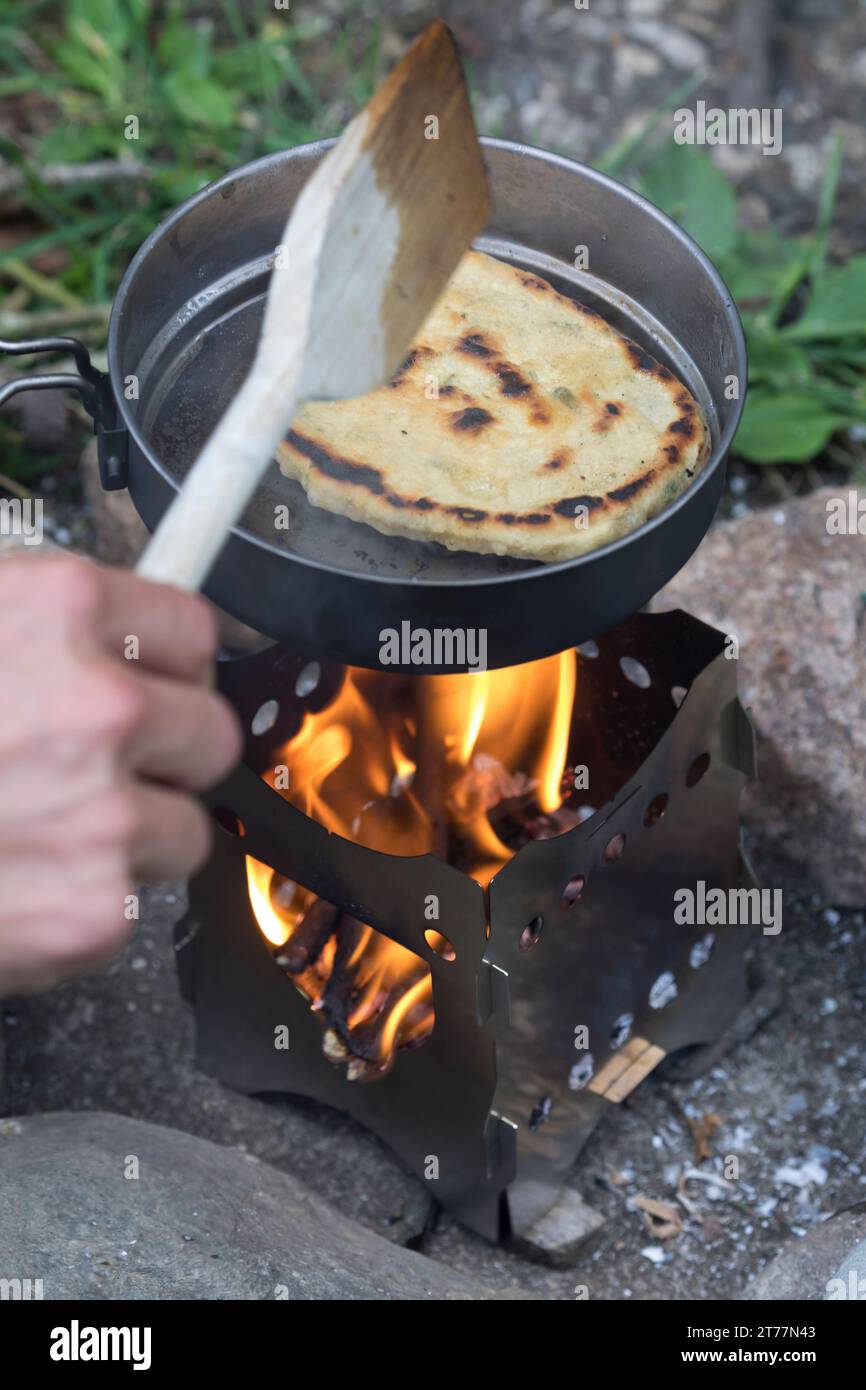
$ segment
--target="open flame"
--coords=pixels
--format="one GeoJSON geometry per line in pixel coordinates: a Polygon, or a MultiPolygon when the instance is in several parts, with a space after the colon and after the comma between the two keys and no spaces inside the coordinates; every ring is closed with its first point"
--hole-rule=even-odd
{"type": "MultiPolygon", "coordinates": [[[[517,667],[465,675],[404,677],[348,668],[340,690],[324,710],[307,714],[299,731],[275,755],[275,768],[288,768],[288,789],[271,769],[264,779],[307,815],[344,838],[378,851],[411,857],[431,852],[460,866],[485,887],[514,852],[507,842],[515,821],[540,828],[538,836],[558,833],[579,819],[563,805],[572,787],[563,786],[576,688],[576,652],[569,652],[517,667]]],[[[331,1061],[347,1063],[349,1079],[373,1079],[386,1074],[399,1047],[418,1045],[432,1033],[434,1018],[430,970],[420,957],[287,880],[263,863],[247,857],[248,886],[254,915],[277,959],[326,1024],[323,1049],[331,1061]]],[[[447,937],[431,930],[427,940],[443,957],[454,958],[447,937]]]]}

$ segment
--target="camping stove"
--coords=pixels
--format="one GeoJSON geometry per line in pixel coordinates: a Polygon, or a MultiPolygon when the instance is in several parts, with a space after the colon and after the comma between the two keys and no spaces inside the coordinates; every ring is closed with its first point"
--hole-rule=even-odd
{"type": "Polygon", "coordinates": [[[243,762],[210,799],[218,822],[214,854],[191,888],[190,912],[177,929],[178,962],[184,991],[195,1010],[198,1061],[203,1068],[243,1092],[288,1092],[317,1098],[349,1113],[381,1136],[461,1220],[492,1240],[525,1232],[556,1203],[569,1168],[597,1122],[670,1052],[716,1038],[744,1002],[747,928],[676,925],[674,891],[701,882],[728,891],[738,880],[738,798],[753,769],[753,741],[722,634],[679,611],[636,616],[574,652],[504,671],[446,677],[362,672],[298,655],[283,647],[220,662],[220,683],[247,730],[243,762]]]}
{"type": "MultiPolygon", "coordinates": [[[[299,485],[271,466],[205,582],[210,598],[275,644],[256,654],[220,662],[219,682],[246,726],[245,759],[212,800],[219,822],[214,856],[195,882],[177,949],[181,975],[195,1009],[200,1064],[238,1089],[311,1095],[349,1112],[385,1138],[454,1213],[490,1238],[525,1234],[557,1201],[565,1174],[596,1122],[671,1050],[716,1038],[743,1000],[745,927],[712,932],[675,921],[676,889],[733,888],[738,876],[737,794],[752,769],[752,739],[722,635],[683,614],[640,611],[686,563],[711,523],[723,486],[726,457],[742,411],[747,371],[743,333],[730,293],[698,247],[671,221],[623,184],[560,156],[499,140],[482,141],[493,211],[476,247],[524,269],[595,310],[630,339],[633,370],[674,375],[691,389],[711,427],[712,455],[685,491],[648,521],[607,544],[550,566],[390,537],[312,506],[299,485]],[[401,635],[383,670],[384,634],[401,635]]],[[[0,390],[0,403],[18,391],[66,386],[79,391],[94,419],[103,485],[128,490],[147,525],[156,525],[251,366],[272,266],[288,210],[329,146],[324,142],[274,154],[222,177],[177,209],[149,237],[130,264],[113,303],[105,375],[74,339],[0,342],[0,352],[71,351],[78,373],[18,377],[0,390]]],[[[591,513],[601,497],[567,498],[591,513]]]]}

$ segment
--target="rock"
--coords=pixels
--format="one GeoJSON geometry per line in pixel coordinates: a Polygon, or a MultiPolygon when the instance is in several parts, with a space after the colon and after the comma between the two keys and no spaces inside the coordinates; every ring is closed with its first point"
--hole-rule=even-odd
{"type": "Polygon", "coordinates": [[[128,568],[133,567],[146,545],[149,534],[138,514],[127,490],[106,492],[102,487],[98,470],[97,443],[95,437],[86,446],[81,456],[80,471],[86,500],[92,514],[96,538],[96,558],[106,563],[128,568]]]}
{"type": "Polygon", "coordinates": [[[757,512],[715,527],[686,566],[654,601],[653,610],[681,607],[739,639],[740,697],[751,711],[759,737],[759,780],[747,789],[743,803],[746,822],[759,847],[785,859],[810,875],[830,902],[848,907],[866,904],[866,616],[866,539],[860,535],[828,535],[827,503],[841,494],[835,489],[824,489],[773,510],[757,512]]]}
{"type": "Polygon", "coordinates": [[[572,1189],[565,1187],[554,1205],[536,1220],[526,1231],[512,1239],[511,1247],[526,1258],[557,1268],[566,1268],[574,1265],[579,1252],[604,1224],[604,1218],[572,1189]]]}
{"type": "Polygon", "coordinates": [[[861,1203],[839,1213],[815,1227],[804,1237],[792,1240],[761,1272],[742,1295],[746,1300],[819,1301],[851,1297],[851,1287],[856,1291],[860,1279],[864,1279],[861,1292],[852,1296],[866,1299],[866,1203],[861,1203]],[[838,1279],[842,1283],[830,1284],[838,1279]]]}
{"type": "Polygon", "coordinates": [[[414,1252],[402,1250],[337,1213],[293,1179],[248,1154],[141,1121],[105,1113],[79,1112],[26,1117],[0,1133],[0,1170],[3,1174],[3,1203],[0,1212],[0,1276],[13,1280],[39,1272],[45,1299],[396,1300],[478,1301],[524,1297],[519,1291],[493,1293],[414,1252]]]}
{"type": "Polygon", "coordinates": [[[695,71],[703,68],[707,60],[707,50],[705,45],[694,37],[664,21],[636,19],[626,25],[627,32],[635,39],[653,48],[673,66],[686,71],[695,71]]]}
{"type": "Polygon", "coordinates": [[[634,81],[644,78],[657,76],[662,70],[661,60],[654,52],[634,44],[624,42],[616,46],[613,52],[615,82],[618,88],[628,89],[634,81]]]}

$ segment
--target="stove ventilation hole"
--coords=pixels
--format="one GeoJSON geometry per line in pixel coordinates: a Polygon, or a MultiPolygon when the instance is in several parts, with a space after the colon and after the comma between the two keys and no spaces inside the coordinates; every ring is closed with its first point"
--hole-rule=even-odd
{"type": "Polygon", "coordinates": [[[610,1033],[610,1044],[612,1051],[618,1051],[628,1040],[631,1035],[635,1017],[630,1013],[623,1013],[615,1020],[610,1033]]]}
{"type": "Polygon", "coordinates": [[[709,753],[705,752],[694,759],[689,768],[686,775],[686,783],[687,787],[694,787],[703,777],[710,766],[711,758],[709,753]]]}
{"type": "Polygon", "coordinates": [[[223,806],[218,806],[212,809],[214,816],[220,826],[229,833],[236,836],[243,837],[246,833],[244,824],[236,814],[227,807],[223,806]]]}
{"type": "Polygon", "coordinates": [[[626,842],[626,838],[625,834],[620,832],[614,835],[608,842],[604,849],[602,858],[604,863],[612,863],[619,859],[623,853],[626,842]]]}
{"type": "Polygon", "coordinates": [[[531,1112],[528,1124],[530,1130],[534,1131],[549,1118],[553,1107],[553,1103],[552,1098],[548,1095],[544,1095],[539,1101],[531,1112]]]}
{"type": "Polygon", "coordinates": [[[543,917],[540,914],[532,919],[522,931],[519,938],[519,949],[523,952],[530,950],[537,942],[540,936],[543,925],[543,917]]]}
{"type": "Polygon", "coordinates": [[[313,661],[306,664],[299,673],[295,685],[295,693],[298,698],[302,699],[310,695],[317,687],[321,678],[321,666],[319,662],[313,661]]]}
{"type": "Polygon", "coordinates": [[[715,934],[708,933],[693,945],[689,957],[689,962],[692,968],[697,969],[706,964],[713,952],[715,944],[715,934]]]}
{"type": "Polygon", "coordinates": [[[279,712],[279,706],[276,700],[272,699],[263,703],[258,709],[251,722],[251,731],[254,736],[262,736],[275,726],[279,712]]]}
{"type": "Polygon", "coordinates": [[[571,1067],[568,1078],[568,1086],[571,1091],[578,1091],[584,1089],[591,1079],[594,1073],[594,1059],[590,1053],[586,1053],[582,1059],[571,1067]]]}
{"type": "Polygon", "coordinates": [[[441,933],[433,929],[427,929],[424,934],[428,946],[441,958],[449,962],[456,960],[456,952],[450,941],[441,933]]]}
{"type": "Polygon", "coordinates": [[[673,973],[668,971],[661,974],[655,981],[651,988],[649,995],[649,1002],[652,1009],[660,1010],[671,1004],[677,996],[677,986],[673,973]]]}
{"type": "Polygon", "coordinates": [[[672,687],[671,692],[672,699],[677,709],[679,709],[685,699],[688,692],[686,687],[678,685],[672,687]]]}
{"type": "Polygon", "coordinates": [[[645,811],[643,821],[645,827],[650,828],[656,825],[660,819],[664,816],[669,800],[668,794],[664,793],[660,793],[649,803],[645,811]]]}
{"type": "Polygon", "coordinates": [[[570,879],[564,887],[560,901],[560,907],[564,909],[568,908],[581,898],[585,884],[585,875],[576,875],[570,879]]]}
{"type": "Polygon", "coordinates": [[[590,639],[577,647],[576,650],[582,656],[589,659],[594,659],[598,657],[599,653],[599,648],[596,642],[590,639]]]}
{"type": "Polygon", "coordinates": [[[652,682],[649,672],[643,664],[630,656],[622,656],[618,664],[625,678],[640,689],[648,689],[652,682]]]}

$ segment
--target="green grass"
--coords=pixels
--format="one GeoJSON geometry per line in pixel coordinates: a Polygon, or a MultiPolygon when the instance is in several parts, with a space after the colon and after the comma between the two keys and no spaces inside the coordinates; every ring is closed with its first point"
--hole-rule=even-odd
{"type": "Polygon", "coordinates": [[[69,258],[57,272],[58,281],[78,300],[98,303],[109,299],[131,254],[165,213],[223,172],[260,155],[336,132],[327,128],[330,92],[346,71],[352,107],[366,102],[378,76],[378,25],[368,26],[362,55],[349,54],[343,39],[329,55],[316,40],[323,28],[313,9],[306,14],[257,7],[255,20],[234,0],[207,6],[174,0],[158,8],[151,0],[69,0],[59,24],[55,0],[31,0],[28,4],[0,5],[0,99],[11,103],[29,93],[41,100],[49,114],[44,132],[24,135],[20,146],[0,138],[0,155],[21,167],[27,181],[23,202],[42,225],[38,233],[13,247],[13,256],[23,262],[51,247],[65,245],[69,258]],[[46,164],[84,164],[107,159],[132,159],[148,166],[150,179],[83,182],[52,189],[40,175],[46,164]],[[316,52],[316,75],[311,77],[304,61],[305,48],[316,52]]]}
{"type": "MultiPolygon", "coordinates": [[[[823,453],[836,433],[866,422],[866,256],[854,256],[842,267],[827,264],[827,248],[842,157],[841,141],[835,141],[819,198],[814,230],[808,235],[786,238],[774,230],[748,231],[740,223],[734,190],[702,149],[670,143],[653,152],[633,179],[644,194],[678,221],[714,260],[735,299],[744,324],[749,354],[749,389],[744,415],[736,440],[736,453],[755,464],[807,463],[823,453]]],[[[833,449],[835,461],[859,470],[863,467],[854,448],[841,444],[833,449]]]]}

